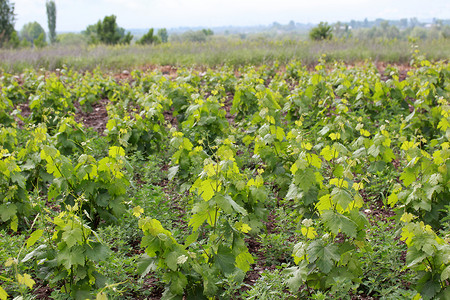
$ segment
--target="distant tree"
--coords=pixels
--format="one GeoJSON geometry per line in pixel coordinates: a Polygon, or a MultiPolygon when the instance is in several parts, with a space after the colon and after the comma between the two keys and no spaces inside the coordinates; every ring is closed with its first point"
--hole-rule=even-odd
{"type": "Polygon", "coordinates": [[[203,32],[205,36],[210,36],[214,35],[214,32],[210,29],[202,29],[202,33],[203,32]]]}
{"type": "Polygon", "coordinates": [[[287,28],[287,30],[295,30],[296,26],[294,21],[292,20],[288,23],[287,28]]]}
{"type": "Polygon", "coordinates": [[[158,30],[157,35],[160,39],[162,43],[164,43],[168,42],[168,33],[166,28],[162,28],[158,30]]]}
{"type": "Polygon", "coordinates": [[[110,16],[106,16],[103,20],[99,20],[96,24],[88,26],[83,33],[88,37],[90,43],[102,43],[111,45],[120,44],[129,44],[133,37],[129,32],[125,35],[125,30],[117,25],[115,14],[110,16]]]}
{"type": "Polygon", "coordinates": [[[328,25],[328,23],[326,22],[320,22],[317,27],[312,28],[309,34],[310,38],[313,40],[330,40],[332,37],[332,26],[328,25]]]}
{"type": "Polygon", "coordinates": [[[274,29],[279,29],[283,26],[281,24],[277,22],[273,22],[272,27],[274,29]]]}
{"type": "Polygon", "coordinates": [[[370,27],[369,26],[369,23],[367,18],[365,18],[363,23],[363,27],[366,28],[370,27]]]}
{"type": "Polygon", "coordinates": [[[49,33],[49,37],[50,41],[52,44],[56,42],[56,6],[54,1],[52,0],[46,2],[46,8],[48,23],[49,33]]]}
{"type": "Polygon", "coordinates": [[[13,32],[10,37],[10,39],[3,45],[8,48],[12,48],[14,49],[19,47],[21,42],[19,37],[16,31],[13,31],[13,32]]]}
{"type": "Polygon", "coordinates": [[[45,35],[46,34],[42,33],[37,37],[39,38],[34,39],[33,43],[36,48],[43,48],[47,44],[45,40],[45,35]]]}
{"type": "Polygon", "coordinates": [[[15,19],[14,8],[14,4],[10,4],[8,0],[0,0],[0,47],[3,47],[4,44],[8,42],[15,31],[14,26],[15,19]]]}
{"type": "Polygon", "coordinates": [[[142,45],[158,43],[160,42],[160,40],[158,36],[154,35],[154,30],[152,27],[148,32],[141,37],[136,43],[142,45]]]}
{"type": "Polygon", "coordinates": [[[379,25],[381,29],[381,30],[385,31],[388,30],[389,26],[389,21],[385,20],[383,20],[379,25]]]}
{"type": "Polygon", "coordinates": [[[96,24],[87,26],[87,28],[83,31],[82,32],[82,36],[83,34],[86,38],[89,44],[96,44],[100,43],[97,32],[97,27],[98,23],[96,24]]]}
{"type": "Polygon", "coordinates": [[[214,34],[212,30],[210,29],[202,29],[204,30],[193,31],[191,30],[184,33],[180,35],[171,35],[171,41],[182,42],[186,41],[193,42],[205,42],[208,38],[214,34]]]}
{"type": "Polygon", "coordinates": [[[441,30],[441,37],[445,39],[450,39],[450,26],[448,25],[444,25],[441,30]]]}
{"type": "Polygon", "coordinates": [[[408,25],[408,20],[406,18],[402,18],[401,20],[400,18],[400,25],[402,28],[406,28],[408,25]]]}
{"type": "Polygon", "coordinates": [[[410,37],[412,37],[417,40],[417,39],[421,40],[425,40],[427,37],[427,30],[424,28],[419,27],[415,27],[411,32],[410,37]]]}
{"type": "Polygon", "coordinates": [[[133,35],[129,32],[128,31],[126,35],[124,32],[124,29],[121,30],[123,30],[122,33],[122,37],[120,41],[121,44],[130,44],[133,38],[133,35]]]}
{"type": "Polygon", "coordinates": [[[334,24],[334,28],[333,29],[334,33],[337,38],[348,38],[351,36],[351,32],[348,24],[344,24],[340,22],[338,22],[334,24]]]}
{"type": "Polygon", "coordinates": [[[20,44],[19,47],[22,48],[27,48],[31,47],[32,44],[26,39],[25,40],[24,38],[20,40],[20,44]]]}
{"type": "Polygon", "coordinates": [[[45,42],[45,32],[41,25],[37,22],[31,22],[26,24],[25,24],[21,30],[20,34],[22,38],[27,40],[29,42],[33,44],[34,40],[38,39],[41,34],[43,35],[45,42]]]}
{"type": "Polygon", "coordinates": [[[412,27],[416,27],[421,25],[421,24],[415,16],[414,18],[410,18],[409,23],[411,28],[412,27]]]}

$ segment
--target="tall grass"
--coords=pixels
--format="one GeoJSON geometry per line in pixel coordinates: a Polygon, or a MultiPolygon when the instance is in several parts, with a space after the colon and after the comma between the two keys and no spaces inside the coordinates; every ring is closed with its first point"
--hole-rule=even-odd
{"type": "MultiPolygon", "coordinates": [[[[217,37],[203,43],[186,42],[144,46],[135,45],[127,46],[107,46],[103,45],[93,46],[51,46],[41,49],[0,50],[0,67],[3,71],[13,73],[21,72],[25,69],[41,69],[52,70],[66,66],[79,71],[94,69],[98,67],[102,69],[116,71],[124,69],[153,65],[196,66],[214,67],[226,64],[236,67],[247,65],[259,65],[277,61],[282,64],[294,59],[300,60],[305,64],[314,64],[322,54],[326,54],[328,59],[353,63],[366,60],[381,61],[391,63],[408,63],[411,56],[411,45],[406,41],[389,40],[381,41],[360,41],[355,39],[314,42],[288,39],[283,40],[269,39],[264,38],[251,40],[227,39],[217,37]]],[[[419,49],[429,60],[447,60],[450,56],[450,39],[441,39],[439,40],[430,40],[418,42],[419,49]]]]}

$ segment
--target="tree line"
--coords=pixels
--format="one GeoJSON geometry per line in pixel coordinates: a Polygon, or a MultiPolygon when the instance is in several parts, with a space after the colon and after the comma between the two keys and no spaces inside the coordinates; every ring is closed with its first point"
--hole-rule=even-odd
{"type": "MultiPolygon", "coordinates": [[[[43,47],[47,45],[47,36],[43,27],[37,22],[30,22],[24,25],[20,32],[17,32],[14,27],[16,19],[14,11],[14,4],[7,0],[0,0],[0,48],[17,48],[33,46],[39,48],[43,47]]],[[[115,15],[106,16],[95,24],[89,26],[81,33],[89,44],[105,44],[109,45],[122,44],[129,44],[133,39],[133,35],[117,24],[117,19],[115,15]]],[[[46,5],[46,9],[48,24],[48,42],[54,44],[60,41],[57,36],[56,31],[56,5],[54,0],[47,0],[46,5]]],[[[161,28],[155,33],[153,27],[149,31],[136,41],[137,44],[145,45],[146,44],[155,44],[168,42],[168,34],[167,29],[161,28]]]]}
{"type": "MultiPolygon", "coordinates": [[[[91,44],[105,44],[109,45],[124,44],[130,44],[134,39],[137,45],[157,44],[169,42],[169,35],[167,29],[163,28],[156,30],[151,28],[143,35],[137,38],[117,24],[117,19],[116,15],[106,16],[94,24],[88,26],[81,34],[67,33],[56,35],[56,6],[54,0],[46,0],[46,9],[48,24],[48,38],[43,27],[37,22],[30,22],[24,25],[20,32],[16,31],[14,27],[15,20],[14,5],[10,0],[0,0],[0,48],[23,48],[33,46],[37,48],[44,47],[48,43],[52,44],[59,43],[67,45],[84,43],[91,44]]],[[[396,20],[392,21],[380,19],[373,21],[353,21],[345,23],[339,22],[332,24],[322,22],[309,30],[309,39],[314,40],[346,39],[351,38],[361,40],[384,40],[388,39],[407,40],[450,38],[450,20],[433,20],[433,24],[420,23],[416,18],[396,20]]],[[[176,42],[206,42],[214,33],[210,28],[195,31],[190,30],[180,34],[171,34],[170,40],[176,42]]],[[[275,30],[277,35],[285,33],[294,32],[301,24],[291,21],[286,26],[275,22],[266,34],[275,30]]],[[[240,38],[245,38],[247,34],[241,34],[240,38]]]]}
{"type": "MultiPolygon", "coordinates": [[[[10,3],[9,0],[0,0],[0,47],[14,48],[34,46],[39,48],[45,46],[47,43],[47,38],[46,33],[42,26],[37,22],[30,22],[24,25],[19,34],[15,29],[14,26],[16,18],[14,11],[14,3],[10,3]]],[[[46,5],[49,33],[49,39],[50,43],[56,43],[56,6],[54,0],[47,0],[46,5]]]]}

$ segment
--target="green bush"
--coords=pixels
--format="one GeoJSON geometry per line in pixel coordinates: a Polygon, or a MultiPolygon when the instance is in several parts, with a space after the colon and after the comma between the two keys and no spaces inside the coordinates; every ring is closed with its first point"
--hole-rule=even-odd
{"type": "Polygon", "coordinates": [[[329,40],[333,37],[332,30],[332,26],[328,25],[328,23],[326,22],[320,22],[317,27],[312,28],[309,34],[311,40],[329,40]]]}
{"type": "Polygon", "coordinates": [[[123,44],[130,44],[133,37],[129,32],[125,35],[125,29],[117,25],[115,14],[110,16],[106,16],[103,20],[99,20],[95,25],[89,25],[83,33],[87,36],[90,44],[96,44],[101,43],[110,45],[123,44]]]}
{"type": "Polygon", "coordinates": [[[148,32],[139,39],[136,43],[141,45],[152,44],[156,44],[160,43],[160,39],[159,36],[155,35],[154,34],[154,29],[152,28],[150,28],[148,32]]]}

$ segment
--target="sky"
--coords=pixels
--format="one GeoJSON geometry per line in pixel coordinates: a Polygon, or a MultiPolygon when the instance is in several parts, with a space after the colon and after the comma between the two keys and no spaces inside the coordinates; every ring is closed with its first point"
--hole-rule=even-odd
{"type": "MultiPolygon", "coordinates": [[[[161,0],[55,0],[57,12],[56,32],[75,32],[83,30],[89,25],[93,24],[104,17],[113,14],[117,16],[118,26],[130,29],[195,27],[242,26],[269,25],[275,22],[286,24],[292,20],[299,23],[317,23],[324,21],[331,23],[339,21],[362,20],[366,18],[372,20],[379,18],[397,20],[403,18],[411,18],[416,17],[420,20],[443,19],[450,19],[450,0],[444,0],[298,0],[161,0]]],[[[37,21],[47,31],[47,19],[45,5],[46,0],[8,0],[15,5],[16,22],[15,27],[19,31],[25,23],[37,21]]]]}

